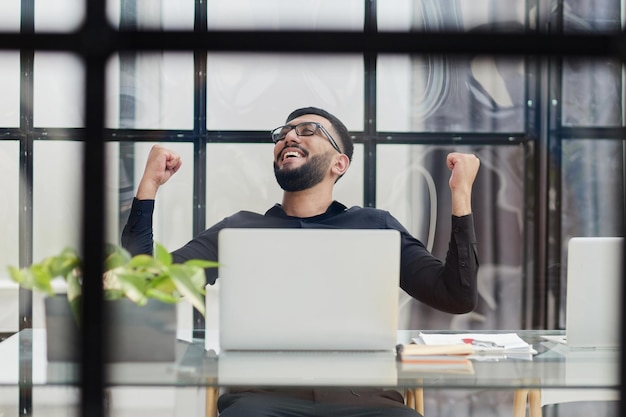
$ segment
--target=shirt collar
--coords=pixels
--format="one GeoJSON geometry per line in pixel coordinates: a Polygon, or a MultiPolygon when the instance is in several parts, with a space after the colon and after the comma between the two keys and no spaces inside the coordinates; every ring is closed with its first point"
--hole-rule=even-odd
{"type": "MultiPolygon", "coordinates": [[[[329,218],[341,213],[347,210],[347,207],[337,201],[333,201],[324,213],[315,216],[304,218],[299,218],[304,220],[329,218]]],[[[277,203],[265,213],[265,216],[275,217],[282,218],[290,218],[294,219],[299,217],[290,216],[285,213],[281,205],[277,203]]]]}

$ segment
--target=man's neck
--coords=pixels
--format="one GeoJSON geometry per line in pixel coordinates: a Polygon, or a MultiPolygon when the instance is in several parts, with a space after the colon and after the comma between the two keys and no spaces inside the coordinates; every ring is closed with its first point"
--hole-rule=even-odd
{"type": "Polygon", "coordinates": [[[284,192],[282,203],[282,207],[286,214],[290,216],[304,218],[311,217],[325,213],[333,200],[331,192],[319,192],[321,190],[309,189],[304,191],[294,192],[284,192]]]}

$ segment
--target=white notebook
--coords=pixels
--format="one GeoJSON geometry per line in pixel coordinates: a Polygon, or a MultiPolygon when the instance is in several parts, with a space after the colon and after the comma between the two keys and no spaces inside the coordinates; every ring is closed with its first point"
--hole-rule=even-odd
{"type": "Polygon", "coordinates": [[[219,336],[221,350],[394,350],[397,339],[400,252],[400,233],[394,230],[296,229],[223,229],[219,235],[219,279],[220,283],[219,336]]]}

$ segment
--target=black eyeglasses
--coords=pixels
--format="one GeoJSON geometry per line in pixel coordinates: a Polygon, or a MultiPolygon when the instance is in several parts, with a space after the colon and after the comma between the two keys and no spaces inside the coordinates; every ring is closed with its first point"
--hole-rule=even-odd
{"type": "Polygon", "coordinates": [[[274,143],[284,140],[287,135],[293,128],[298,136],[313,136],[319,128],[323,132],[330,142],[333,147],[337,152],[342,153],[339,147],[328,131],[320,123],[314,122],[303,122],[294,126],[288,124],[278,127],[271,131],[271,136],[274,143]]]}

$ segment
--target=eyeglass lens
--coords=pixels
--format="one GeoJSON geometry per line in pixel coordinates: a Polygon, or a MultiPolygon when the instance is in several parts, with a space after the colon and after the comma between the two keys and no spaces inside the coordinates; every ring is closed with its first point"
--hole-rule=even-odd
{"type": "Polygon", "coordinates": [[[319,127],[318,123],[310,122],[304,122],[294,126],[289,125],[285,125],[276,129],[272,133],[272,138],[274,142],[276,142],[284,139],[291,129],[295,129],[297,135],[302,136],[313,136],[319,127]]]}

